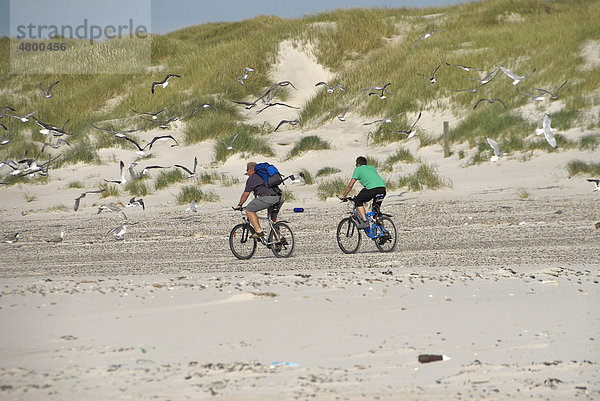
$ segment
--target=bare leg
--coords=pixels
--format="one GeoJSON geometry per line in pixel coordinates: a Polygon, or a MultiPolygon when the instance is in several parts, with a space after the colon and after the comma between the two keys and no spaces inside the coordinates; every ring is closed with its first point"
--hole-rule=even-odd
{"type": "Polygon", "coordinates": [[[356,207],[359,213],[363,220],[364,221],[366,221],[366,213],[364,205],[361,205],[356,207]]]}
{"type": "Polygon", "coordinates": [[[262,230],[260,226],[259,221],[257,214],[258,213],[247,211],[246,209],[246,213],[249,220],[251,224],[257,233],[262,232],[262,230]]]}

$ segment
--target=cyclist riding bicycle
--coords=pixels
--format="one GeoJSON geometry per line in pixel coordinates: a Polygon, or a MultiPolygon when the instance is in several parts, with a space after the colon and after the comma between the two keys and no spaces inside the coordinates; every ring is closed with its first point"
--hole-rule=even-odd
{"type": "Polygon", "coordinates": [[[352,189],[357,179],[364,187],[354,199],[355,206],[362,219],[357,226],[359,228],[368,228],[369,224],[366,218],[366,213],[364,203],[374,199],[373,205],[373,209],[378,215],[382,201],[386,194],[386,185],[384,181],[373,166],[368,165],[365,157],[359,156],[356,160],[356,166],[351,179],[341,198],[342,200],[346,200],[348,194],[352,189]]]}
{"type": "Polygon", "coordinates": [[[246,173],[248,177],[244,191],[241,196],[238,205],[233,209],[241,210],[243,205],[249,196],[251,192],[254,193],[255,198],[246,206],[246,212],[249,221],[255,231],[252,235],[253,238],[260,238],[266,236],[260,225],[257,212],[261,210],[268,209],[270,219],[276,219],[278,213],[284,201],[281,190],[277,187],[267,187],[261,177],[255,172],[256,162],[248,162],[246,173]]]}

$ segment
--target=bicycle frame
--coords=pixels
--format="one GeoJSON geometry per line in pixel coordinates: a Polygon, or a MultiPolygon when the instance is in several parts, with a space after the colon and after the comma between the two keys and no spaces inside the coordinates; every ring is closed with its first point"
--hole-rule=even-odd
{"type": "MultiPolygon", "coordinates": [[[[257,217],[261,220],[265,221],[264,220],[268,221],[268,225],[265,231],[265,236],[261,238],[258,238],[258,241],[269,248],[278,241],[269,242],[268,239],[270,236],[272,231],[274,231],[274,224],[278,222],[268,216],[268,210],[267,212],[267,217],[257,217]]],[[[247,216],[243,214],[244,207],[242,214],[242,219],[245,225],[245,228],[243,232],[242,242],[246,242],[251,234],[255,232],[254,228],[251,224],[247,216]]],[[[282,220],[279,222],[289,223],[289,221],[282,220]]],[[[275,236],[272,237],[275,238],[275,236]]]]}
{"type": "MultiPolygon", "coordinates": [[[[369,211],[371,212],[366,213],[367,222],[370,222],[370,227],[363,229],[366,235],[373,240],[374,240],[390,233],[385,227],[382,227],[377,224],[374,211],[369,211]]],[[[354,206],[352,211],[348,213],[354,216],[358,216],[358,212],[356,206],[354,206]]],[[[379,213],[381,216],[392,217],[389,214],[379,213]]],[[[353,201],[354,198],[350,197],[346,199],[353,201]]]]}

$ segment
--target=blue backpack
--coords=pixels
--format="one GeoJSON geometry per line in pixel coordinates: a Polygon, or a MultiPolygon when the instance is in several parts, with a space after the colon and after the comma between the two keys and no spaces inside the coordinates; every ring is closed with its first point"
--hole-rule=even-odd
{"type": "Polygon", "coordinates": [[[276,187],[284,181],[280,173],[276,167],[266,162],[256,164],[254,169],[255,173],[259,175],[263,179],[265,186],[271,188],[276,187]]]}

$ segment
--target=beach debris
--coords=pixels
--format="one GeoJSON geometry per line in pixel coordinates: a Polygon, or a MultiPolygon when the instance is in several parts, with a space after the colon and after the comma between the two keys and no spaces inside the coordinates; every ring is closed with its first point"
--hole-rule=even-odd
{"type": "Polygon", "coordinates": [[[451,359],[451,357],[444,355],[423,354],[422,354],[418,356],[418,361],[421,363],[428,363],[438,361],[446,361],[451,359]]]}
{"type": "Polygon", "coordinates": [[[295,362],[284,362],[276,361],[271,363],[271,368],[273,368],[279,366],[284,366],[295,367],[299,366],[299,364],[295,362]]]}
{"type": "Polygon", "coordinates": [[[304,212],[304,208],[298,207],[297,207],[293,209],[293,212],[297,213],[301,213],[304,212]]]}

